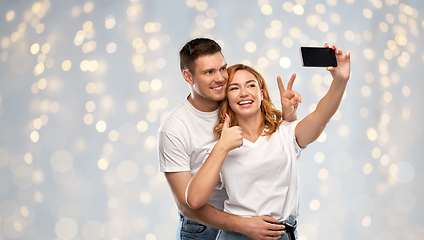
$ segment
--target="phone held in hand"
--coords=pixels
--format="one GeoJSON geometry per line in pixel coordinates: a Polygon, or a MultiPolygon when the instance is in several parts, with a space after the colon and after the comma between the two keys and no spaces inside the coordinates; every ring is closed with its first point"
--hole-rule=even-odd
{"type": "Polygon", "coordinates": [[[302,47],[300,48],[302,64],[305,67],[327,67],[331,66],[333,67],[337,67],[337,62],[335,52],[336,51],[331,48],[319,47],[302,47]]]}

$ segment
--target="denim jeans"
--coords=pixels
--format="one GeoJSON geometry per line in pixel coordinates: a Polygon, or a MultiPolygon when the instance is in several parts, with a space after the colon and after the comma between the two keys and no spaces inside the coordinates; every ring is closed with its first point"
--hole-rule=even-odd
{"type": "Polygon", "coordinates": [[[215,229],[199,223],[195,221],[189,219],[180,214],[180,220],[177,232],[177,240],[215,240],[218,233],[218,229],[215,229]]]}
{"type": "MultiPolygon", "coordinates": [[[[243,234],[235,232],[225,231],[220,229],[217,237],[216,240],[249,240],[250,238],[243,234]]],[[[288,240],[287,234],[283,234],[278,240],[288,240]]],[[[298,236],[297,231],[296,229],[294,232],[296,238],[296,240],[298,236]]]]}

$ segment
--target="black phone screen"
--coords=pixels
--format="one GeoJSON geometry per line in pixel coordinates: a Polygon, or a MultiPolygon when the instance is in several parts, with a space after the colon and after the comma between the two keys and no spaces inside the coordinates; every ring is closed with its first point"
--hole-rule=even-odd
{"type": "Polygon", "coordinates": [[[301,47],[300,49],[301,53],[302,65],[305,67],[327,67],[331,66],[333,67],[337,67],[337,62],[335,54],[335,50],[331,49],[332,48],[316,47],[301,47]]]}

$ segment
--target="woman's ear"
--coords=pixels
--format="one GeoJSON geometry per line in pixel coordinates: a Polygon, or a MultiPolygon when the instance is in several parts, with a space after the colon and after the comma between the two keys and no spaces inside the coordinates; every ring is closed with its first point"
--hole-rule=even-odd
{"type": "Polygon", "coordinates": [[[186,70],[183,70],[183,76],[185,80],[188,84],[193,85],[194,83],[192,75],[188,69],[184,69],[186,70]]]}
{"type": "Polygon", "coordinates": [[[261,102],[263,99],[263,89],[261,89],[261,102]]]}

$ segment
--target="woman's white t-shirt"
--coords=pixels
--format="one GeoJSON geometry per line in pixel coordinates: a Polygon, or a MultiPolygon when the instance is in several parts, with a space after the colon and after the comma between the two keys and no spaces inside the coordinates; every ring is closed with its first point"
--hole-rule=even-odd
{"type": "Polygon", "coordinates": [[[298,146],[295,137],[295,128],[299,121],[292,122],[283,122],[277,131],[269,137],[261,136],[253,143],[243,138],[243,146],[229,152],[221,169],[221,181],[217,188],[225,187],[229,198],[224,203],[224,211],[237,215],[247,217],[266,215],[270,216],[280,221],[290,221],[296,219],[299,213],[299,179],[297,163],[303,149],[298,146]]]}

